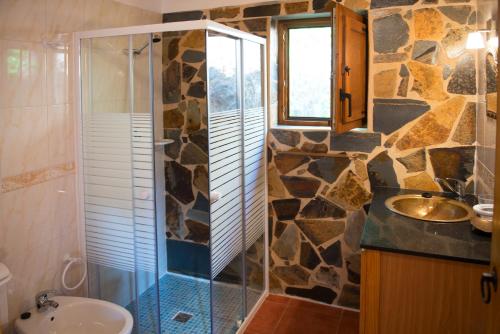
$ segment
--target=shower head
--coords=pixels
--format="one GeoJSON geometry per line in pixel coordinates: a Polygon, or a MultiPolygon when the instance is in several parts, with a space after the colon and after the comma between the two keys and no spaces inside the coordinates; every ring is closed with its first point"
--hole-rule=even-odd
{"type": "MultiPolygon", "coordinates": [[[[145,48],[149,46],[149,42],[148,41],[145,45],[140,48],[137,49],[137,48],[132,49],[132,52],[134,56],[136,56],[140,55],[145,48]]],[[[158,34],[154,34],[152,37],[152,41],[153,43],[157,43],[161,41],[161,36],[158,34]]],[[[123,49],[122,51],[125,55],[129,55],[129,49],[123,49]]]]}
{"type": "Polygon", "coordinates": [[[154,34],[152,39],[153,43],[157,43],[161,41],[161,36],[158,34],[154,34]]]}

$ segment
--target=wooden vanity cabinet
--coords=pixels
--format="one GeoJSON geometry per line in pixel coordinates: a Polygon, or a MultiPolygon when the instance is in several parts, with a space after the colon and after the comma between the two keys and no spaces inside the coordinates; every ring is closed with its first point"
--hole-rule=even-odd
{"type": "Polygon", "coordinates": [[[360,334],[441,334],[445,333],[456,334],[486,334],[487,306],[481,302],[480,286],[481,273],[488,270],[488,266],[455,261],[446,260],[373,250],[363,250],[361,258],[361,299],[360,334]]]}

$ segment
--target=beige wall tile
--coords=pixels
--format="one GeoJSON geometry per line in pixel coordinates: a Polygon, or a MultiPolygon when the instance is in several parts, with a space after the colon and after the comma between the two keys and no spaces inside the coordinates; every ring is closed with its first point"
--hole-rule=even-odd
{"type": "Polygon", "coordinates": [[[8,283],[9,293],[9,318],[13,319],[21,312],[25,310],[34,303],[32,301],[38,285],[45,274],[45,269],[49,261],[47,250],[51,248],[48,243],[43,249],[37,248],[42,242],[47,242],[47,234],[51,228],[51,224],[46,223],[52,220],[53,214],[52,195],[51,191],[52,185],[48,182],[39,185],[0,195],[0,228],[3,232],[0,236],[0,260],[7,265],[13,275],[12,281],[8,283]],[[43,233],[37,236],[39,232],[43,233]]]}
{"type": "Polygon", "coordinates": [[[84,25],[85,30],[99,29],[135,25],[158,23],[161,23],[161,14],[150,12],[133,7],[125,5],[109,0],[85,0],[84,25]]]}
{"type": "Polygon", "coordinates": [[[73,70],[73,58],[72,45],[68,43],[68,46],[62,45],[47,47],[46,49],[46,65],[47,69],[46,76],[46,100],[48,105],[64,104],[72,102],[73,92],[71,83],[73,70]]]}
{"type": "MultiPolygon", "coordinates": [[[[6,264],[15,276],[8,286],[10,329],[13,321],[21,312],[33,307],[35,294],[43,289],[53,288],[60,289],[64,254],[78,255],[81,251],[78,236],[74,164],[74,111],[72,106],[73,64],[71,33],[75,31],[161,22],[161,14],[153,13],[120,4],[110,0],[0,0],[0,180],[7,181],[9,188],[0,193],[0,261],[6,264]]],[[[128,93],[128,60],[121,50],[127,46],[127,38],[122,38],[116,45],[105,39],[95,43],[108,53],[94,69],[95,90],[103,90],[97,95],[102,101],[100,105],[104,111],[128,111],[126,97],[128,93]]],[[[80,279],[78,266],[70,275],[73,283],[80,279]]]]}
{"type": "Polygon", "coordinates": [[[45,73],[46,69],[45,62],[45,51],[41,43],[24,42],[20,41],[0,40],[0,108],[16,107],[37,106],[43,105],[45,101],[44,97],[45,87],[45,73]]]}
{"type": "Polygon", "coordinates": [[[48,155],[49,151],[48,147],[47,108],[43,106],[31,107],[8,108],[0,109],[0,115],[1,151],[2,155],[0,161],[3,178],[34,170],[41,169],[48,166],[48,155]]]}
{"type": "Polygon", "coordinates": [[[13,279],[9,284],[9,318],[13,320],[22,312],[32,307],[35,294],[44,289],[54,288],[61,289],[60,279],[63,266],[63,256],[67,253],[75,256],[79,251],[79,245],[77,232],[75,191],[75,175],[70,175],[65,177],[0,195],[0,228],[3,232],[0,236],[0,257],[13,273],[13,279]]]}
{"type": "Polygon", "coordinates": [[[68,105],[56,105],[52,106],[49,106],[47,113],[49,135],[48,148],[48,157],[50,165],[54,165],[73,161],[75,160],[74,147],[74,132],[72,106],[68,105]]]}
{"type": "Polygon", "coordinates": [[[46,38],[50,40],[62,33],[69,33],[83,30],[84,18],[82,14],[84,12],[86,0],[45,0],[46,4],[46,23],[45,34],[46,38]]]}
{"type": "Polygon", "coordinates": [[[5,39],[21,41],[41,41],[43,37],[45,24],[45,0],[2,0],[0,3],[0,39],[5,39]]]}

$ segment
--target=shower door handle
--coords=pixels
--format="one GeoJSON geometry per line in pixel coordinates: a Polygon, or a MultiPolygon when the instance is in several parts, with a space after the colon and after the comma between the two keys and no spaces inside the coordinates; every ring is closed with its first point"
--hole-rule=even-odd
{"type": "Polygon", "coordinates": [[[220,193],[213,191],[211,191],[209,195],[210,204],[212,204],[216,202],[220,199],[221,195],[220,193]]]}

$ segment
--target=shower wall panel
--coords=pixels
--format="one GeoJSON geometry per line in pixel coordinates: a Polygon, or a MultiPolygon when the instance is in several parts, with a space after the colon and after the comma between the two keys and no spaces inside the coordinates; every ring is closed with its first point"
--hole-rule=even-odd
{"type": "Polygon", "coordinates": [[[208,278],[210,265],[209,256],[209,238],[208,165],[207,112],[206,91],[206,73],[205,30],[194,30],[192,31],[170,32],[163,33],[163,83],[163,124],[165,137],[174,140],[173,144],[165,145],[164,153],[166,193],[165,197],[167,234],[166,235],[168,271],[208,278]]]}
{"type": "Polygon", "coordinates": [[[82,40],[82,99],[86,237],[89,266],[89,292],[92,297],[109,300],[125,306],[134,316],[134,333],[159,332],[235,333],[264,291],[266,201],[265,170],[265,129],[263,45],[243,40],[244,36],[207,24],[190,31],[162,32],[161,40],[156,34],[94,37],[82,40]],[[189,317],[188,321],[178,322],[179,317],[189,317]]]}
{"type": "Polygon", "coordinates": [[[140,298],[147,290],[149,294],[157,293],[158,279],[157,267],[160,258],[156,246],[157,233],[155,203],[152,96],[153,83],[149,75],[153,59],[151,49],[142,46],[149,46],[150,34],[130,36],[114,36],[83,39],[81,45],[82,82],[82,144],[85,230],[89,280],[88,293],[90,297],[107,300],[124,306],[133,314],[135,330],[145,326],[159,328],[158,313],[154,308],[155,300],[140,298]],[[139,316],[140,309],[152,309],[147,318],[139,316]]]}
{"type": "Polygon", "coordinates": [[[264,55],[262,45],[249,41],[243,41],[242,54],[243,101],[244,147],[243,155],[244,163],[244,193],[243,197],[245,205],[245,280],[247,288],[246,293],[246,308],[247,314],[254,307],[265,288],[265,225],[267,200],[266,193],[266,118],[264,96],[265,92],[263,64],[264,55]]]}
{"type": "Polygon", "coordinates": [[[213,329],[215,333],[234,332],[260,298],[264,289],[266,194],[266,163],[265,150],[266,116],[264,106],[263,48],[259,44],[216,33],[209,33],[207,45],[209,142],[209,185],[211,202],[210,206],[212,299],[213,329]],[[228,285],[234,293],[231,299],[226,298],[228,285]],[[231,314],[221,315],[223,309],[232,309],[231,314]]]}

